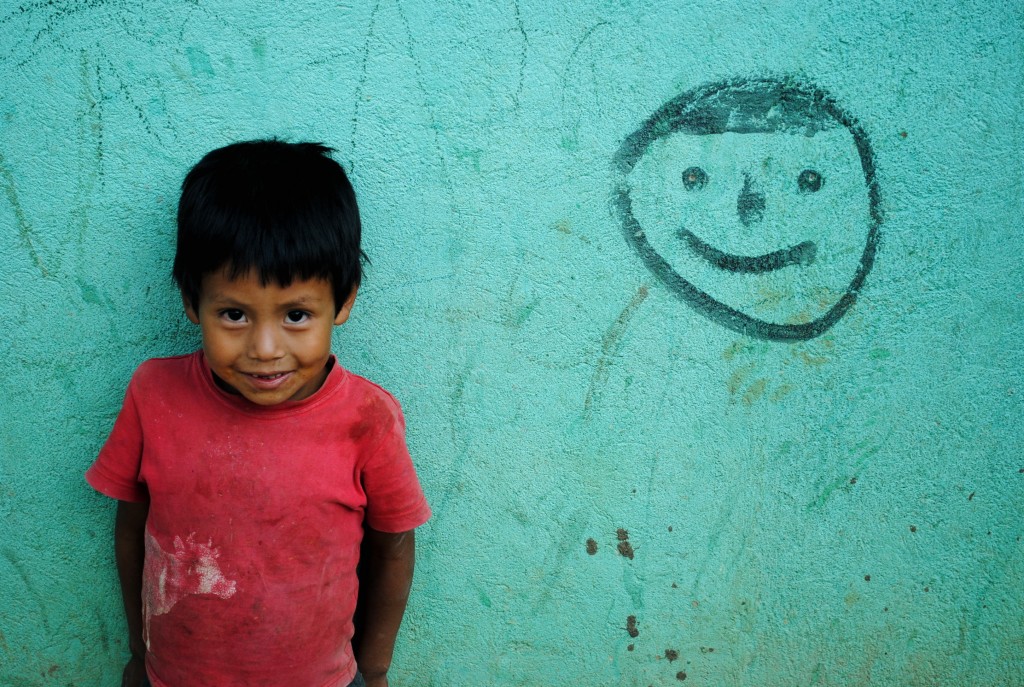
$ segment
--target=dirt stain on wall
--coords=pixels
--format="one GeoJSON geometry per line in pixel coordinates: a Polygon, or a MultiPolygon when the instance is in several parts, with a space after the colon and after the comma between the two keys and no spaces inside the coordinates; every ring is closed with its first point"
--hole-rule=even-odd
{"type": "Polygon", "coordinates": [[[634,559],[634,550],[628,538],[628,531],[620,527],[617,531],[617,538],[619,541],[617,548],[618,552],[623,556],[631,560],[634,559]]]}

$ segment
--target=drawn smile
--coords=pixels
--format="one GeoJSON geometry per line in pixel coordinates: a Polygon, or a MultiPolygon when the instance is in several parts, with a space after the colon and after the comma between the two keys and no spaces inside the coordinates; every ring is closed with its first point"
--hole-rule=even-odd
{"type": "Polygon", "coordinates": [[[751,256],[737,255],[721,251],[702,240],[691,231],[681,227],[678,233],[679,238],[685,241],[696,254],[718,268],[735,273],[764,273],[774,271],[790,265],[798,264],[806,267],[814,263],[817,251],[817,245],[811,241],[805,241],[787,248],[761,255],[751,256]]]}

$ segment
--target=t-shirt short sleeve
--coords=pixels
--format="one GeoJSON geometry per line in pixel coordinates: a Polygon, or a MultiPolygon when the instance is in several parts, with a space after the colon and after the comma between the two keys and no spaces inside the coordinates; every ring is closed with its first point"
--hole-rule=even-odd
{"type": "Polygon", "coordinates": [[[389,417],[384,420],[379,440],[362,468],[361,481],[367,499],[366,522],[371,528],[383,532],[394,533],[408,531],[425,523],[431,517],[431,512],[417,477],[405,440],[405,422],[397,402],[388,395],[387,404],[391,412],[389,417]]]}
{"type": "Polygon", "coordinates": [[[116,420],[111,433],[95,461],[85,474],[86,481],[99,492],[114,499],[132,502],[143,502],[148,500],[148,492],[144,483],[139,480],[143,443],[142,429],[133,391],[134,381],[129,385],[122,408],[116,420]]]}

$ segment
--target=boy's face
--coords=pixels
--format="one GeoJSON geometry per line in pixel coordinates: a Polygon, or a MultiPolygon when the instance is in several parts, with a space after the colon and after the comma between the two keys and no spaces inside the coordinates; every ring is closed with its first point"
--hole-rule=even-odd
{"type": "Polygon", "coordinates": [[[272,282],[264,286],[254,272],[232,280],[225,269],[204,276],[196,309],[185,300],[186,314],[191,321],[201,326],[205,357],[214,375],[229,388],[255,404],[266,406],[307,398],[321,386],[327,375],[326,363],[329,359],[332,327],[346,322],[355,299],[355,291],[336,314],[331,284],[324,279],[295,280],[286,288],[272,282]]]}

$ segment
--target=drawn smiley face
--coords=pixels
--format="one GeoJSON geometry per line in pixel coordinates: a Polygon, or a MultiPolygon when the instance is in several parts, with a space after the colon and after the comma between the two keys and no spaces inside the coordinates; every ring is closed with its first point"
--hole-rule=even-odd
{"type": "Polygon", "coordinates": [[[621,145],[614,162],[620,178],[614,197],[627,239],[653,273],[691,307],[721,325],[758,338],[781,341],[812,339],[827,330],[852,306],[874,261],[881,221],[880,200],[871,148],[864,130],[821,89],[790,79],[740,79],[703,86],[667,102],[621,145]]]}

